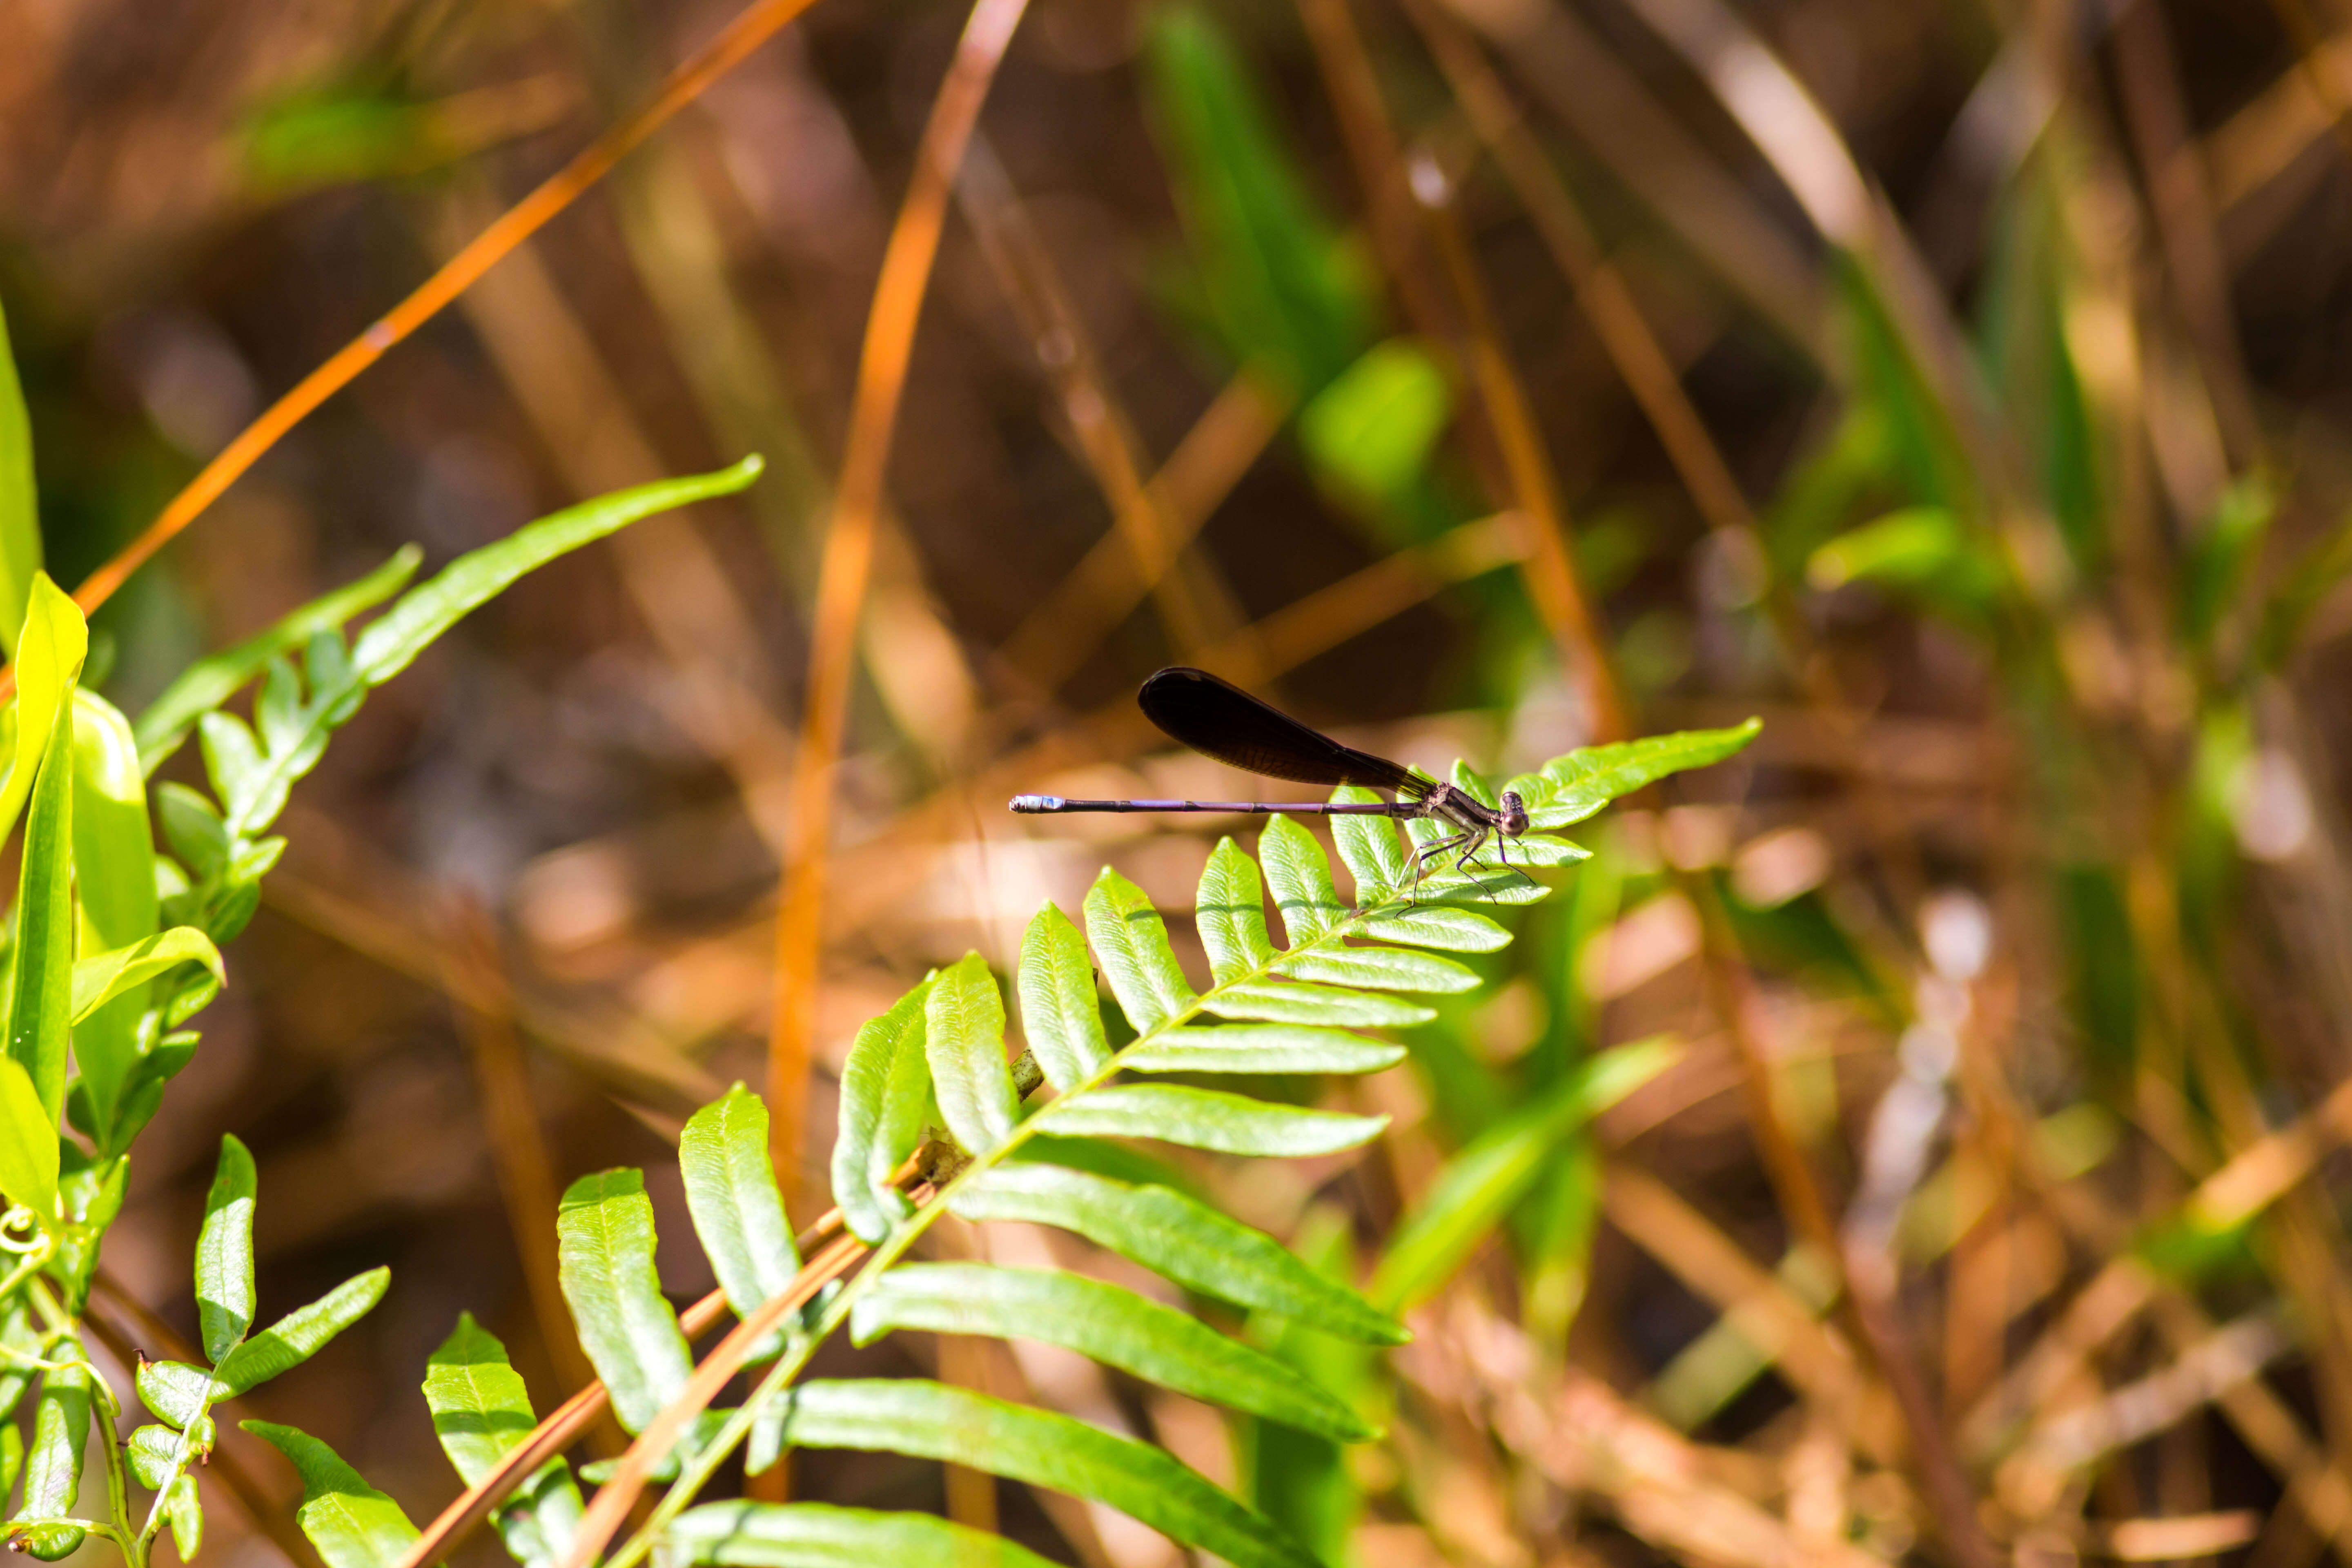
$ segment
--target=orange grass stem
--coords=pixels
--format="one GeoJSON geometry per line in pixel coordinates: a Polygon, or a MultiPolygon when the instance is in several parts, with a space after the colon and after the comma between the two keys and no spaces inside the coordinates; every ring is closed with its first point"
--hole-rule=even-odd
{"type": "Polygon", "coordinates": [[[870,574],[887,464],[918,326],[955,175],[1000,63],[1027,0],[977,0],[931,111],[876,286],[861,356],[840,480],[821,566],[801,736],[794,760],[785,879],[777,929],[775,1005],[767,1079],[775,1164],[788,1204],[798,1184],[807,1074],[813,1043],[835,770],[843,739],[858,626],[870,574]]]}
{"type": "MultiPolygon", "coordinates": [[[[83,582],[73,595],[85,615],[93,612],[304,418],[415,331],[611,171],[625,155],[813,4],[813,0],[756,0],[669,76],[653,100],[601,136],[499,218],[402,301],[278,399],[207,463],[133,542],[83,582]]],[[[0,671],[0,699],[14,689],[13,668],[0,671]]]]}
{"type": "Polygon", "coordinates": [[[745,1316],[698,1366],[684,1390],[644,1428],[590,1505],[559,1568],[584,1568],[595,1562],[629,1514],[656,1465],[676,1447],[697,1417],[709,1407],[764,1338],[869,1250],[857,1237],[845,1234],[804,1266],[793,1285],[745,1316]]]}

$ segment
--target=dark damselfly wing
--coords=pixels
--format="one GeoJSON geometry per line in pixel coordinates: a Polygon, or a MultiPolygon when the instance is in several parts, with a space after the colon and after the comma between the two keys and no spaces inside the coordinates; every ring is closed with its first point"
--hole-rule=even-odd
{"type": "Polygon", "coordinates": [[[1283,713],[1213,674],[1192,668],[1171,667],[1150,677],[1139,690],[1138,701],[1144,713],[1167,734],[1186,747],[1234,767],[1274,779],[1330,786],[1351,784],[1391,790],[1411,800],[1425,797],[1433,784],[1395,763],[1345,746],[1283,713]]]}

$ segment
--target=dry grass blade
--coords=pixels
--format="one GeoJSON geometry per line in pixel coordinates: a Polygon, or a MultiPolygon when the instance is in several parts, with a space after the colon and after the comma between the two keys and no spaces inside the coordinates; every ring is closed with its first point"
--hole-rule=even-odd
{"type": "Polygon", "coordinates": [[[496,928],[478,900],[462,896],[455,900],[445,959],[450,970],[450,994],[478,999],[457,1006],[459,1027],[472,1061],[488,1142],[537,1328],[549,1360],[562,1384],[584,1386],[594,1375],[577,1337],[561,1290],[556,1231],[558,1194],[551,1161],[531,1097],[526,1053],[515,1023],[513,997],[496,928]]]}
{"type": "Polygon", "coordinates": [[[777,935],[776,996],[767,1083],[779,1179],[789,1201],[799,1182],[806,1091],[821,958],[835,769],[845,732],[857,627],[865,605],[889,451],[916,332],[954,180],[991,83],[1025,7],[1025,0],[981,0],[973,8],[919,146],[916,166],[890,237],[870,310],[839,485],[822,562],[800,741],[793,773],[793,813],[777,935]]]}
{"type": "Polygon", "coordinates": [[[572,204],[632,150],[812,4],[811,0],[755,0],[702,48],[669,74],[652,101],[603,135],[499,218],[402,301],[273,404],[205,466],[137,538],[79,586],[75,598],[87,614],[104,602],[143,563],[186,527],[292,427],[457,297],[501,259],[572,204]]]}
{"type": "MultiPolygon", "coordinates": [[[[1116,395],[1088,332],[1027,209],[984,137],[974,136],[958,182],[959,203],[1000,286],[1011,300],[1060,400],[1061,407],[1140,578],[1148,584],[1167,637],[1185,663],[1210,639],[1231,631],[1230,616],[1195,590],[1184,565],[1178,525],[1165,510],[1163,495],[1146,479],[1140,438],[1116,395]]],[[[1082,643],[1060,635],[1024,645],[1015,666],[1048,693],[1081,665],[1089,651],[1082,643]]]]}
{"type": "Polygon", "coordinates": [[[1603,1209],[1616,1228],[1723,1311],[1731,1324],[1762,1353],[1779,1363],[1790,1383],[1807,1397],[1838,1409],[1849,1408],[1858,1391],[1858,1371],[1852,1352],[1787,1287],[1679,1196],[1654,1178],[1625,1164],[1611,1164],[1602,1194],[1603,1209]]]}
{"type": "Polygon", "coordinates": [[[1471,376],[1502,452],[1515,506],[1526,532],[1527,553],[1521,568],[1528,594],[1584,700],[1591,735],[1604,742],[1629,735],[1630,716],[1607,637],[1581,584],[1571,552],[1569,521],[1557,478],[1523,384],[1500,340],[1483,282],[1454,211],[1452,181],[1432,154],[1418,156],[1410,174],[1463,317],[1471,376]]]}
{"type": "Polygon", "coordinates": [[[1568,6],[1554,0],[1446,0],[1453,9],[1482,35],[1534,93],[1596,153],[1631,196],[1651,207],[1685,247],[1792,344],[1812,355],[1823,353],[1823,293],[1817,268],[1746,189],[1568,6]]]}
{"type": "Polygon", "coordinates": [[[1137,552],[1129,531],[1117,527],[1106,532],[1063,580],[1045,595],[1000,647],[1005,662],[1043,686],[1059,683],[1055,672],[1074,669],[1093,655],[1103,640],[1158,584],[1160,573],[1182,551],[1279,432],[1289,410],[1287,400],[1269,378],[1246,367],[1225,384],[1148,484],[1148,507],[1165,527],[1165,546],[1156,567],[1137,552]]]}

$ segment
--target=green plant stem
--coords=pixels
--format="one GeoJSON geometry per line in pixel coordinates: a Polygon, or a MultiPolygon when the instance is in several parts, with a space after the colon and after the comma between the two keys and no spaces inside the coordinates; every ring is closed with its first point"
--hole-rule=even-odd
{"type": "Polygon", "coordinates": [[[89,1381],[104,1409],[106,1423],[101,1448],[106,1472],[110,1512],[113,1521],[112,1534],[130,1568],[146,1568],[148,1539],[131,1526],[128,1479],[124,1471],[120,1430],[123,1409],[107,1380],[94,1369],[89,1381]]]}
{"type": "MultiPolygon", "coordinates": [[[[781,1355],[746,1399],[703,1447],[682,1463],[680,1473],[641,1526],[605,1563],[604,1568],[633,1568],[651,1552],[660,1534],[747,1435],[764,1409],[804,1366],[875,1279],[895,1264],[943,1212],[961,1186],[1002,1163],[1050,1121],[1050,1107],[1024,1120],[993,1152],[973,1157],[926,1204],[902,1222],[826,1304],[816,1323],[781,1355]]],[[[1072,1101],[1110,1080],[1124,1068],[1126,1058],[1168,1030],[1193,1021],[1227,988],[1281,975],[1283,963],[1318,948],[1341,946],[1344,937],[1362,935],[1373,919],[1410,904],[1392,888],[1381,889],[1383,901],[1352,912],[1326,931],[1291,947],[1276,951],[1265,963],[1213,987],[1114,1054],[1096,1073],[1052,1103],[1072,1101]]]]}

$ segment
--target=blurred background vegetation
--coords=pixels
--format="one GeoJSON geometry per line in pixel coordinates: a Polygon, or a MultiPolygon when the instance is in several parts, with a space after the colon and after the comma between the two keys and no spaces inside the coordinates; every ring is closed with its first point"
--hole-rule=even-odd
{"type": "MultiPolygon", "coordinates": [[[[1596,738],[1764,717],[1743,758],[1613,812],[1472,1002],[1411,1035],[1412,1066],[1349,1093],[1397,1124],[1361,1155],[1190,1179],[1322,1262],[1424,1303],[1394,1358],[1267,1331],[1391,1426],[1359,1453],[1225,1418],[1061,1354],[906,1335],[827,1363],[933,1370],[1153,1437],[1292,1524],[1334,1563],[2352,1561],[2352,1289],[2339,1141],[2352,1134],[2352,847],[2345,819],[2352,589],[2352,12],[2338,0],[1299,0],[1297,5],[1030,0],[961,165],[898,419],[834,801],[795,1215],[823,1209],[833,1073],[856,1024],[969,946],[1003,968],[1039,900],[1075,900],[1105,858],[1181,912],[1212,838],[1183,821],[1008,818],[1007,793],[1211,795],[1236,782],[1157,739],[1129,695],[1161,663],[1202,663],[1363,745],[1425,765],[1520,769],[1596,738]],[[1592,1047],[1665,1032],[1684,1058],[1591,1130],[1565,1134],[1525,1109],[1592,1047]]],[[[543,1407],[586,1375],[552,1289],[552,1192],[586,1169],[646,1164],[667,1235],[687,1239],[672,1143],[683,1113],[736,1079],[768,1079],[777,908],[827,531],[880,259],[966,11],[829,0],[710,89],[566,214],[286,439],[98,617],[92,682],[132,712],[182,666],[415,542],[436,563],[571,499],[764,451],[770,477],[740,500],[647,523],[518,586],[370,704],[286,817],[292,846],[194,1063],[142,1145],[100,1299],[131,1344],[194,1317],[183,1266],[221,1130],[257,1154],[264,1298],[296,1300],[381,1261],[395,1285],[373,1317],[254,1404],[316,1433],[425,1514],[452,1491],[415,1384],[461,1303],[509,1341],[543,1407]]],[[[726,4],[29,0],[0,9],[0,295],[32,418],[49,570],[72,584],[117,552],[261,407],[356,334],[729,19],[726,4]]],[[[895,1458],[811,1454],[795,1494],[985,1519],[1064,1561],[1150,1568],[1172,1550],[1119,1517],[895,1458]]],[[[214,1551],[259,1564],[282,1550],[221,1512],[214,1551]]],[[[663,1256],[680,1300],[711,1285],[690,1243],[663,1256]]]]}

